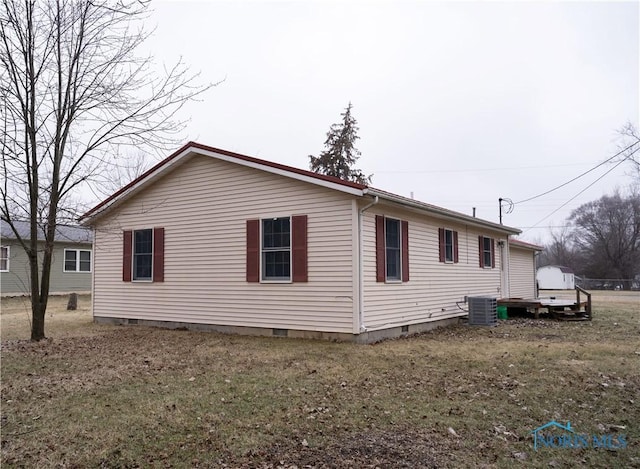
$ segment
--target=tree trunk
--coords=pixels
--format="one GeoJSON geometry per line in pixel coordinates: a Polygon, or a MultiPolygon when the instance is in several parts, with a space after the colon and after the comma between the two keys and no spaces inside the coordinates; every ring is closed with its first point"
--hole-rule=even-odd
{"type": "Polygon", "coordinates": [[[31,341],[38,341],[46,338],[44,330],[45,316],[48,303],[50,280],[50,275],[53,253],[53,233],[55,229],[55,221],[47,227],[46,238],[44,244],[44,250],[42,258],[42,268],[40,282],[40,288],[37,302],[32,301],[32,328],[31,341]]]}
{"type": "Polygon", "coordinates": [[[32,302],[32,314],[31,341],[39,341],[45,339],[45,317],[46,305],[44,305],[40,302],[32,302]]]}
{"type": "Polygon", "coordinates": [[[37,224],[32,217],[31,239],[29,241],[29,251],[28,255],[30,267],[30,278],[31,300],[32,317],[31,326],[31,341],[38,341],[45,338],[44,331],[44,316],[45,312],[41,305],[40,288],[39,263],[38,264],[37,224]]]}

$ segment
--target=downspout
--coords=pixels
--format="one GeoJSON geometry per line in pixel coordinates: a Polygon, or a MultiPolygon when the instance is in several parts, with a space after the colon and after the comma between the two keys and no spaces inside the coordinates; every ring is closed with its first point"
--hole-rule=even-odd
{"type": "Polygon", "coordinates": [[[537,274],[539,258],[541,252],[535,250],[534,255],[534,266],[533,279],[534,285],[535,299],[539,298],[539,288],[537,278],[537,274]]]}
{"type": "Polygon", "coordinates": [[[379,197],[376,195],[371,203],[359,210],[358,219],[358,257],[359,261],[358,270],[358,280],[359,284],[358,293],[358,297],[359,315],[358,320],[360,332],[366,332],[366,327],[364,324],[364,310],[363,301],[364,279],[363,273],[364,269],[363,252],[363,213],[371,207],[375,205],[379,202],[379,197]]]}

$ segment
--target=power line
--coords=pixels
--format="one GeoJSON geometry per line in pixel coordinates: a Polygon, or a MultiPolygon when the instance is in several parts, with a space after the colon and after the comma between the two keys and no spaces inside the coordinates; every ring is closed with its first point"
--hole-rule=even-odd
{"type": "MultiPolygon", "coordinates": [[[[623,149],[611,157],[592,168],[585,172],[562,184],[554,188],[542,193],[537,195],[514,203],[515,205],[530,201],[548,194],[557,190],[573,182],[612,160],[635,145],[639,143],[638,140],[627,147],[623,149]]],[[[640,149],[638,148],[625,157],[622,161],[624,161],[640,149]]],[[[605,175],[608,174],[609,170],[605,175]]],[[[614,168],[618,166],[617,164],[614,168]]]]}
{"type": "MultiPolygon", "coordinates": [[[[563,225],[557,225],[535,226],[519,226],[515,225],[514,227],[525,230],[534,229],[562,228],[572,228],[576,225],[568,224],[563,225]]],[[[603,226],[627,227],[632,227],[637,225],[634,223],[614,223],[600,222],[599,224],[603,226]]]]}
{"type": "MultiPolygon", "coordinates": [[[[533,225],[530,229],[536,227],[543,221],[550,217],[568,204],[590,188],[594,184],[603,178],[627,160],[628,157],[623,159],[612,167],[612,168],[607,171],[586,187],[555,210],[548,215],[543,218],[533,225]]],[[[637,149],[633,152],[638,151],[637,149]]]]}
{"type": "Polygon", "coordinates": [[[431,170],[371,170],[375,174],[420,174],[443,173],[464,173],[469,172],[474,173],[479,172],[502,171],[519,171],[527,169],[554,168],[578,166],[585,166],[587,163],[580,163],[576,164],[569,164],[547,165],[530,166],[510,167],[487,168],[467,169],[453,169],[431,170]]]}

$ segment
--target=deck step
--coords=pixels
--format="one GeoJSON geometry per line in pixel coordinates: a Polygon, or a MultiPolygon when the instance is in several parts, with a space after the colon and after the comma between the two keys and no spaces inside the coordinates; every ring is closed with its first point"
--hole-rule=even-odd
{"type": "Polygon", "coordinates": [[[565,321],[586,321],[590,320],[587,311],[583,310],[571,310],[567,311],[553,311],[553,317],[558,320],[565,321]]]}

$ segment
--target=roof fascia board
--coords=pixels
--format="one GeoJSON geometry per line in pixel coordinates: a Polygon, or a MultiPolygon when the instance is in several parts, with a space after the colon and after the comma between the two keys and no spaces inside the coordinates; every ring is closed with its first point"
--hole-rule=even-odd
{"type": "Polygon", "coordinates": [[[509,246],[511,247],[523,249],[540,252],[545,250],[545,248],[541,246],[535,245],[528,243],[522,242],[518,240],[513,239],[509,239],[509,246]]]}
{"type": "Polygon", "coordinates": [[[364,193],[362,189],[355,188],[324,180],[287,170],[262,164],[258,162],[244,160],[212,151],[198,148],[193,152],[201,155],[208,156],[224,161],[229,162],[275,174],[310,183],[316,185],[358,196],[362,196],[364,193]]]}
{"type": "Polygon", "coordinates": [[[418,211],[422,213],[426,212],[438,218],[456,222],[463,222],[473,226],[477,226],[509,234],[519,234],[522,232],[515,228],[509,227],[459,213],[404,197],[393,194],[373,188],[367,188],[364,192],[369,195],[378,196],[380,199],[395,203],[418,211]]]}

